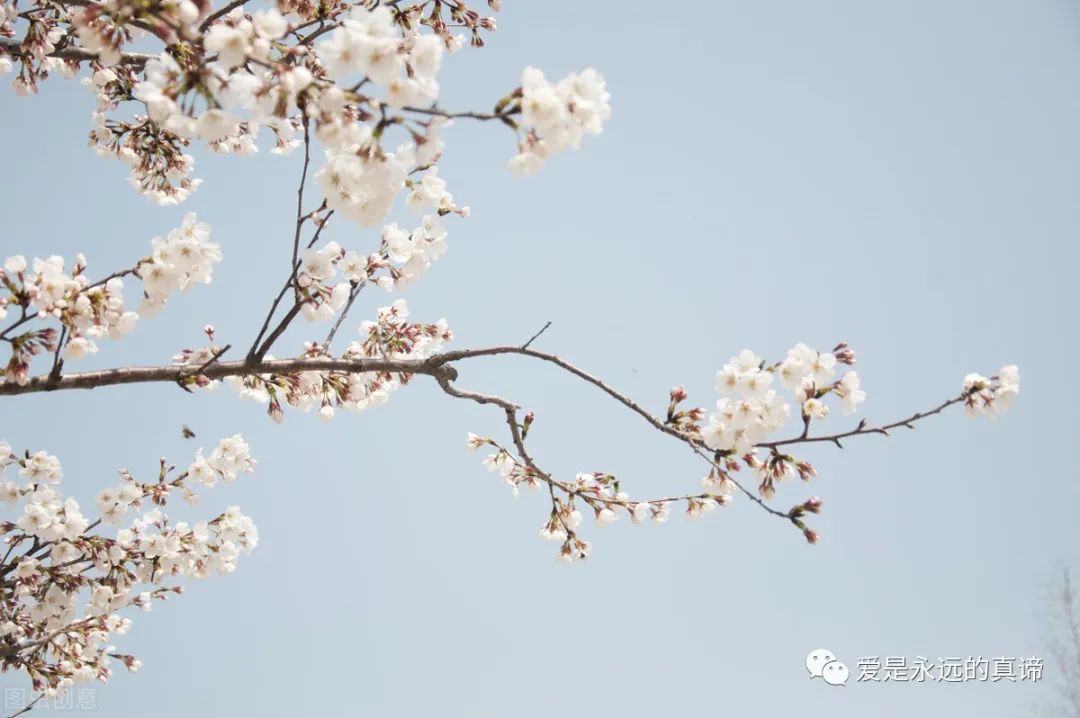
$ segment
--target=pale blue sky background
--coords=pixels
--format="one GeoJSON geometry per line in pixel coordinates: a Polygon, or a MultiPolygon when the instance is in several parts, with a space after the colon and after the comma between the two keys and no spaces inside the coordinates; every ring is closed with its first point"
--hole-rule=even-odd
{"type": "MultiPolygon", "coordinates": [[[[817,547],[743,500],[703,521],[586,531],[596,544],[588,564],[564,568],[536,534],[548,508],[541,496],[513,497],[464,447],[465,432],[501,433],[498,413],[447,399],[423,379],[382,409],[326,423],[294,413],[280,427],[229,394],[190,396],[166,385],[3,400],[0,430],[14,445],[50,449],[64,459],[66,489],[87,502],[125,466],[149,477],[160,454],[186,463],[197,446],[178,431],[187,422],[204,445],[241,430],[261,463],[257,474],[207,493],[196,516],[236,503],[259,524],[263,544],[232,576],[192,585],[186,595],[143,615],[119,645],[146,663],[138,676],[119,675],[98,693],[104,716],[418,716],[673,715],[1024,716],[1051,693],[1047,684],[855,685],[836,690],[806,678],[803,658],[823,646],[853,665],[859,656],[1044,655],[1040,597],[1060,558],[1079,564],[1073,387],[1080,138],[1080,5],[1062,1],[593,3],[508,1],[488,48],[450,57],[441,76],[446,107],[485,110],[533,63],[553,77],[594,65],[607,77],[615,113],[604,134],[527,180],[512,180],[502,168],[514,145],[504,128],[460,123],[449,132],[443,174],[474,217],[450,222],[449,253],[406,296],[416,318],[448,318],[460,347],[522,341],[551,319],[540,347],[559,352],[660,412],[671,384],[684,382],[701,402],[711,401],[713,371],[744,346],[774,358],[798,340],[824,348],[844,339],[857,348],[870,420],[895,419],[956,393],[964,373],[1020,364],[1024,390],[1013,412],[996,422],[970,420],[957,411],[927,421],[915,432],[806,451],[823,475],[811,486],[782,486],[782,507],[818,493],[825,501],[817,547]]],[[[93,272],[128,264],[191,208],[211,224],[226,253],[212,284],[181,297],[122,344],[107,346],[85,366],[163,362],[214,322],[223,341],[245,346],[286,266],[299,157],[198,158],[203,187],[183,208],[157,209],[126,186],[122,165],[97,159],[84,143],[93,98],[75,83],[54,82],[35,100],[2,93],[5,231],[0,254],[86,252],[93,272]]],[[[460,366],[462,386],[506,394],[536,411],[534,453],[551,471],[612,470],[638,495],[697,488],[703,471],[686,450],[589,388],[545,367],[507,358],[460,366]]],[[[374,237],[339,225],[331,236],[346,245],[370,248],[374,237]]],[[[389,297],[371,293],[359,302],[348,332],[389,297]]],[[[280,346],[280,356],[322,327],[280,346]]]]}

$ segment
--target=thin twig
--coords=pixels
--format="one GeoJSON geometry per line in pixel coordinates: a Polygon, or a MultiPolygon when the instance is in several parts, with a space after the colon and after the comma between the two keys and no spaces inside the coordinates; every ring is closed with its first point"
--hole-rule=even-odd
{"type": "MultiPolygon", "coordinates": [[[[297,281],[300,264],[299,253],[299,246],[302,227],[307,216],[303,211],[303,199],[310,159],[310,130],[308,121],[305,116],[304,125],[304,158],[300,181],[297,191],[297,207],[289,277],[273,301],[260,329],[249,350],[247,356],[250,361],[260,361],[268,351],[274,340],[281,335],[298,312],[301,300],[297,281]],[[294,288],[294,306],[274,331],[266,342],[261,344],[270,324],[282,300],[290,287],[294,288]]],[[[316,240],[322,228],[322,223],[316,231],[312,244],[316,240]]]]}
{"type": "Polygon", "coordinates": [[[351,288],[349,297],[338,318],[325,339],[322,346],[322,353],[329,354],[331,344],[336,334],[345,320],[356,299],[367,282],[355,282],[351,288]]]}
{"type": "Polygon", "coordinates": [[[441,117],[449,119],[463,118],[474,119],[483,121],[498,120],[502,120],[512,113],[487,113],[467,111],[465,112],[455,112],[449,111],[436,107],[422,108],[407,106],[402,108],[402,111],[441,117]]]}
{"type": "Polygon", "coordinates": [[[969,395],[967,391],[958,396],[945,401],[937,407],[924,412],[918,412],[904,419],[880,426],[875,427],[869,426],[866,420],[862,420],[854,429],[830,435],[808,436],[805,430],[801,436],[772,442],[762,442],[756,445],[763,448],[775,448],[786,445],[821,442],[831,442],[843,449],[839,439],[868,434],[879,434],[887,436],[890,429],[902,427],[914,429],[914,423],[924,418],[938,414],[948,407],[966,400],[969,395]]]}
{"type": "Polygon", "coordinates": [[[526,342],[521,346],[521,349],[526,349],[538,338],[551,326],[552,322],[548,320],[543,327],[526,342]]]}
{"type": "Polygon", "coordinates": [[[55,383],[60,380],[63,364],[61,357],[61,353],[68,335],[68,328],[65,324],[61,329],[61,331],[54,354],[52,368],[49,375],[50,381],[55,383]]]}
{"type": "Polygon", "coordinates": [[[199,375],[204,374],[205,370],[213,364],[217,362],[220,358],[223,355],[231,348],[231,344],[227,344],[215,352],[214,352],[212,356],[196,370],[195,369],[194,375],[199,375]]]}
{"type": "Polygon", "coordinates": [[[308,169],[310,162],[310,125],[305,115],[303,128],[304,132],[304,159],[300,181],[297,193],[297,207],[292,256],[292,267],[291,280],[295,288],[299,264],[299,245],[302,226],[306,218],[303,212],[303,199],[308,169]]]}
{"type": "Polygon", "coordinates": [[[215,21],[231,12],[232,10],[245,4],[250,0],[234,0],[211,14],[200,24],[199,28],[200,32],[205,32],[215,21]]]}
{"type": "Polygon", "coordinates": [[[31,711],[37,703],[45,697],[45,693],[41,693],[32,701],[24,707],[16,712],[10,715],[9,718],[15,718],[31,711]]]}

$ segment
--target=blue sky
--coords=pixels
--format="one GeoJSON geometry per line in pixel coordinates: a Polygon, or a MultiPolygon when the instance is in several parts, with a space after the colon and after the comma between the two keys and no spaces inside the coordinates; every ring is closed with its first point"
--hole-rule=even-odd
{"type": "MultiPolygon", "coordinates": [[[[120,675],[97,692],[97,707],[107,715],[416,716],[715,715],[722,711],[801,716],[1026,715],[1051,695],[1050,684],[855,684],[836,689],[806,679],[804,656],[824,646],[853,666],[859,656],[1045,656],[1042,595],[1060,560],[1076,563],[1080,485],[1070,451],[1075,430],[1068,366],[1079,345],[1075,334],[1080,118],[1080,10],[1069,2],[688,2],[675,5],[507,1],[487,48],[449,57],[440,76],[445,107],[486,110],[532,63],[554,78],[591,65],[605,73],[614,114],[604,133],[525,180],[510,179],[503,166],[515,147],[505,128],[459,122],[449,130],[442,174],[473,217],[449,221],[449,252],[405,295],[415,318],[449,320],[459,347],[522,342],[550,320],[539,347],[563,355],[659,412],[673,383],[686,383],[694,400],[712,402],[713,372],[743,347],[774,358],[798,341],[825,348],[843,339],[857,349],[869,420],[896,419],[957,393],[964,374],[1019,363],[1024,387],[1014,410],[994,423],[950,412],[907,432],[803,452],[822,473],[812,486],[781,486],[780,506],[821,495],[818,547],[743,500],[700,521],[590,529],[595,554],[585,565],[559,566],[536,533],[548,510],[543,496],[511,493],[464,448],[465,433],[500,434],[499,412],[448,400],[427,380],[398,393],[386,407],[327,423],[293,413],[280,426],[226,392],[191,396],[167,384],[5,399],[0,431],[13,445],[49,449],[65,462],[65,490],[87,502],[124,467],[149,476],[161,454],[185,463],[198,445],[242,431],[260,462],[257,474],[207,493],[193,517],[236,503],[259,524],[262,544],[231,576],[191,585],[184,596],[141,615],[119,646],[144,660],[138,675],[120,675]],[[184,422],[198,433],[197,443],[180,438],[184,422]]],[[[128,265],[190,209],[212,224],[226,255],[210,287],[196,287],[121,343],[105,346],[85,367],[164,362],[213,322],[222,341],[246,346],[287,267],[298,157],[197,157],[202,186],[183,208],[158,209],[129,189],[122,165],[99,159],[84,145],[93,99],[78,83],[55,80],[32,100],[3,93],[6,230],[0,254],[87,254],[92,273],[128,265]]],[[[550,368],[508,357],[460,365],[462,387],[503,394],[536,411],[533,453],[551,472],[612,471],[638,496],[695,490],[703,473],[692,455],[592,389],[550,368]]],[[[338,225],[328,235],[346,246],[371,247],[375,236],[338,225]]],[[[375,293],[359,299],[346,333],[391,298],[375,293]]],[[[277,355],[325,331],[288,334],[277,355]]]]}

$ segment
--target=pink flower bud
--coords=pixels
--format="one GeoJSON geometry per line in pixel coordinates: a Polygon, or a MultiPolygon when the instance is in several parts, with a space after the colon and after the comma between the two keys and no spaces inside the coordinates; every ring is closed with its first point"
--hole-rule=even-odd
{"type": "Polygon", "coordinates": [[[834,348],[833,353],[839,363],[850,365],[854,365],[856,361],[855,352],[844,342],[842,342],[834,348]]]}

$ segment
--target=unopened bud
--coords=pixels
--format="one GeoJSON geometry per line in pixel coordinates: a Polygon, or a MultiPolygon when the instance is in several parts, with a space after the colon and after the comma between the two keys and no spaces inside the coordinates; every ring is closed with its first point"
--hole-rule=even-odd
{"type": "Polygon", "coordinates": [[[856,356],[854,351],[844,342],[842,342],[833,349],[833,353],[839,363],[850,365],[854,365],[856,361],[856,356]]]}

